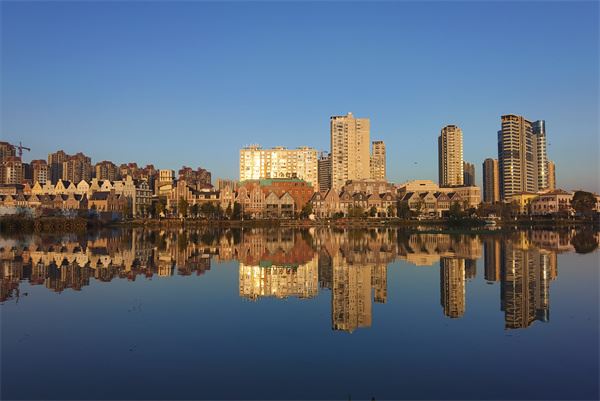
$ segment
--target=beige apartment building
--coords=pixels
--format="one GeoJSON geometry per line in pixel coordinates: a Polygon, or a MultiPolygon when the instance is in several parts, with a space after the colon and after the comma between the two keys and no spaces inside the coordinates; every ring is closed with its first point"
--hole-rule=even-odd
{"type": "Polygon", "coordinates": [[[331,116],[330,121],[331,160],[332,166],[332,188],[338,192],[347,180],[370,178],[371,173],[370,168],[370,120],[367,118],[355,118],[351,112],[344,116],[331,116]]]}
{"type": "Polygon", "coordinates": [[[463,157],[463,138],[462,131],[457,125],[446,125],[442,130],[438,138],[439,162],[439,183],[440,187],[460,186],[464,185],[463,157]]]}
{"type": "Polygon", "coordinates": [[[371,178],[375,180],[386,180],[386,150],[385,143],[379,140],[372,142],[372,148],[371,159],[370,164],[371,178]]]}
{"type": "Polygon", "coordinates": [[[276,147],[269,149],[264,149],[257,145],[245,147],[240,150],[240,181],[277,178],[298,178],[308,182],[318,191],[318,153],[316,149],[309,147],[301,147],[294,149],[288,149],[284,147],[276,147]]]}
{"type": "Polygon", "coordinates": [[[483,166],[483,201],[487,203],[494,203],[500,201],[500,189],[499,166],[497,159],[488,158],[484,161],[483,166]]]}

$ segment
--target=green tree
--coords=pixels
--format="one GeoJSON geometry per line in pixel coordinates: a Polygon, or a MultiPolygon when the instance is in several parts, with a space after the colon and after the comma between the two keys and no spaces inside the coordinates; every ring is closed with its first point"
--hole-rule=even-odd
{"type": "Polygon", "coordinates": [[[377,208],[374,206],[372,206],[369,211],[369,216],[372,217],[376,217],[377,213],[377,208]]]}
{"type": "Polygon", "coordinates": [[[307,202],[302,209],[300,213],[300,217],[306,219],[304,218],[308,218],[312,213],[312,204],[309,202],[307,202]]]}
{"type": "Polygon", "coordinates": [[[571,203],[572,208],[579,214],[585,217],[589,217],[593,214],[596,204],[596,199],[595,195],[589,192],[583,191],[576,191],[573,196],[571,203]]]}
{"type": "Polygon", "coordinates": [[[125,203],[123,210],[123,218],[131,218],[132,214],[132,208],[131,204],[129,200],[128,199],[125,203]]]}
{"type": "Polygon", "coordinates": [[[389,205],[387,209],[387,217],[394,217],[394,207],[391,205],[389,205]]]}
{"type": "Polygon", "coordinates": [[[187,217],[189,205],[188,201],[186,200],[182,197],[180,197],[180,198],[177,205],[177,210],[179,215],[185,217],[187,217]]]}
{"type": "Polygon", "coordinates": [[[348,213],[348,217],[358,218],[366,216],[365,215],[364,209],[360,206],[350,206],[349,209],[348,213]]]}
{"type": "Polygon", "coordinates": [[[209,202],[208,202],[201,204],[200,210],[202,214],[205,218],[214,218],[215,212],[215,208],[213,204],[209,202]]]}
{"type": "Polygon", "coordinates": [[[199,205],[196,203],[190,207],[190,215],[195,218],[197,218],[199,213],[199,205]]]}
{"type": "Polygon", "coordinates": [[[231,203],[228,203],[228,205],[225,211],[225,216],[227,216],[229,218],[233,217],[232,216],[233,211],[232,208],[231,203]]]}
{"type": "Polygon", "coordinates": [[[410,208],[408,204],[408,202],[403,201],[399,201],[397,207],[397,215],[398,217],[403,219],[407,219],[411,217],[411,213],[410,208]]]}
{"type": "Polygon", "coordinates": [[[449,209],[448,215],[450,219],[455,219],[453,220],[461,219],[464,217],[464,213],[462,208],[459,202],[452,202],[449,209]]]}
{"type": "Polygon", "coordinates": [[[242,214],[242,207],[240,203],[236,202],[234,202],[233,210],[231,216],[231,218],[235,220],[239,220],[241,218],[242,214]]]}
{"type": "Polygon", "coordinates": [[[596,250],[598,246],[598,242],[592,230],[583,230],[576,233],[571,240],[571,244],[574,246],[576,253],[582,253],[580,254],[590,253],[596,250]]]}

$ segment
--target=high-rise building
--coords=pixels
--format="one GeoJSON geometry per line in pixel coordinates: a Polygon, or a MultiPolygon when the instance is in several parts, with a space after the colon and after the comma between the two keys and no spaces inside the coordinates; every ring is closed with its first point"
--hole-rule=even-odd
{"type": "Polygon", "coordinates": [[[114,181],[120,179],[120,170],[113,162],[104,160],[104,161],[96,163],[95,168],[95,177],[99,180],[105,180],[114,181]]]}
{"type": "Polygon", "coordinates": [[[0,162],[0,184],[22,184],[24,177],[23,164],[20,157],[16,156],[5,156],[0,162]]]}
{"type": "Polygon", "coordinates": [[[463,142],[462,131],[457,125],[446,125],[442,130],[438,138],[439,164],[439,183],[440,187],[464,186],[463,167],[463,142]]]}
{"type": "Polygon", "coordinates": [[[473,163],[463,162],[463,180],[464,186],[475,186],[475,167],[473,163]]]}
{"type": "Polygon", "coordinates": [[[377,180],[386,180],[386,149],[384,141],[372,141],[372,150],[370,166],[371,173],[371,178],[377,180]]]}
{"type": "Polygon", "coordinates": [[[483,201],[487,203],[494,203],[500,201],[500,189],[499,164],[497,159],[487,158],[483,164],[483,201]]]}
{"type": "Polygon", "coordinates": [[[367,118],[355,118],[351,112],[344,116],[332,116],[330,119],[330,128],[332,183],[332,188],[337,191],[341,189],[347,180],[360,179],[366,179],[370,177],[370,120],[367,118]]]}
{"type": "Polygon", "coordinates": [[[32,172],[32,182],[34,185],[37,181],[42,185],[46,183],[50,177],[49,176],[49,169],[47,164],[45,160],[33,160],[30,164],[32,172]]]}
{"type": "Polygon", "coordinates": [[[535,138],[536,148],[535,146],[536,153],[535,157],[536,161],[536,167],[538,191],[544,190],[548,188],[548,175],[547,164],[548,164],[546,135],[545,124],[545,120],[539,120],[532,123],[533,134],[535,138]]]}
{"type": "Polygon", "coordinates": [[[318,153],[316,149],[308,147],[300,147],[296,149],[288,149],[284,147],[277,147],[270,149],[264,149],[257,145],[253,145],[244,148],[240,150],[240,181],[259,179],[280,178],[298,178],[308,182],[317,190],[318,180],[318,153]]]}
{"type": "Polygon", "coordinates": [[[16,156],[16,147],[13,145],[7,142],[1,141],[0,144],[0,161],[1,161],[5,158],[11,156],[16,156]]]}
{"type": "Polygon", "coordinates": [[[552,190],[556,189],[556,182],[555,163],[552,161],[548,161],[547,167],[548,177],[548,190],[552,190]]]}
{"type": "Polygon", "coordinates": [[[60,178],[62,180],[63,168],[63,162],[67,160],[68,156],[62,149],[54,153],[50,153],[48,156],[49,177],[52,184],[56,184],[60,178]]]}
{"type": "Polygon", "coordinates": [[[319,191],[324,192],[328,191],[331,188],[332,184],[331,156],[332,155],[325,152],[321,152],[318,162],[318,187],[319,191]]]}
{"type": "Polygon", "coordinates": [[[90,182],[92,177],[92,169],[91,158],[80,152],[76,154],[68,157],[62,164],[62,180],[70,181],[76,184],[83,180],[90,182]]]}
{"type": "Polygon", "coordinates": [[[533,123],[521,116],[509,114],[501,117],[502,128],[498,133],[498,153],[500,177],[500,191],[502,199],[521,192],[536,192],[548,188],[548,161],[546,147],[546,135],[545,122],[540,120],[533,123]]]}

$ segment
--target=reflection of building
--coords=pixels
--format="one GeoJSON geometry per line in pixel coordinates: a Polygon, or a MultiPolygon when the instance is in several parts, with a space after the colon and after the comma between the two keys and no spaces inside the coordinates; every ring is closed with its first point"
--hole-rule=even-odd
{"type": "Polygon", "coordinates": [[[549,283],[553,276],[553,265],[555,261],[550,252],[542,251],[538,248],[530,247],[525,238],[520,238],[519,241],[509,241],[502,244],[501,260],[502,266],[502,272],[501,289],[502,309],[505,313],[505,328],[510,329],[524,328],[528,327],[536,320],[545,322],[549,320],[549,283]]]}
{"type": "Polygon", "coordinates": [[[500,281],[500,237],[491,237],[483,240],[484,254],[484,276],[486,281],[492,282],[496,282],[500,281]]]}
{"type": "Polygon", "coordinates": [[[332,328],[335,330],[341,330],[351,332],[358,328],[371,326],[372,315],[371,294],[371,269],[365,266],[349,265],[340,263],[333,266],[332,310],[332,328]]]}
{"type": "Polygon", "coordinates": [[[260,297],[266,297],[273,296],[279,298],[293,297],[306,298],[311,298],[316,296],[318,292],[318,269],[317,260],[314,259],[305,264],[297,266],[280,266],[267,263],[262,263],[258,265],[252,266],[240,262],[239,267],[239,296],[255,300],[260,297]]]}
{"type": "Polygon", "coordinates": [[[458,318],[463,316],[465,312],[465,300],[466,296],[465,283],[465,259],[460,259],[442,258],[440,261],[440,299],[445,315],[452,318],[458,318]]]}
{"type": "MultiPolygon", "coordinates": [[[[454,318],[463,316],[466,309],[466,281],[476,278],[476,261],[481,255],[481,242],[478,235],[412,234],[389,228],[354,230],[334,230],[322,227],[300,230],[288,228],[247,228],[243,229],[196,229],[155,231],[144,229],[122,230],[111,235],[85,239],[78,236],[63,236],[53,242],[35,237],[17,241],[0,239],[0,301],[18,297],[20,282],[26,281],[33,285],[42,285],[52,291],[82,290],[93,280],[106,281],[156,277],[201,275],[210,270],[212,257],[220,261],[239,260],[239,295],[249,299],[268,297],[284,298],[288,297],[309,298],[317,296],[320,291],[331,291],[331,319],[333,329],[350,332],[372,324],[373,303],[387,303],[387,265],[399,259],[418,265],[440,264],[440,301],[445,315],[454,318]]],[[[491,284],[499,280],[506,328],[525,328],[536,320],[545,321],[549,320],[549,282],[557,277],[557,252],[572,251],[571,241],[576,231],[556,232],[536,230],[509,236],[483,236],[485,279],[491,284]]]]}

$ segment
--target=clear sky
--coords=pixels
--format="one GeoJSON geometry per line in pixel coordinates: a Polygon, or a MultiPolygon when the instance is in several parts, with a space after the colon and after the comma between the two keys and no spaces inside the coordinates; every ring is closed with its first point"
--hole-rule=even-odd
{"type": "Polygon", "coordinates": [[[496,135],[502,114],[515,113],[532,120],[546,119],[549,157],[556,162],[558,185],[566,189],[583,188],[598,191],[599,35],[599,2],[424,2],[349,2],[277,3],[273,2],[1,2],[1,139],[13,142],[21,141],[33,149],[24,159],[46,158],[48,153],[63,147],[66,152],[82,151],[98,161],[153,163],[160,168],[178,168],[183,164],[211,169],[213,176],[237,178],[239,148],[248,144],[295,146],[306,145],[329,150],[329,116],[352,112],[357,116],[371,118],[371,138],[386,141],[389,179],[396,182],[418,178],[437,179],[437,137],[444,124],[458,124],[464,131],[464,159],[476,163],[477,182],[481,182],[481,164],[486,157],[497,157],[496,135]]]}

